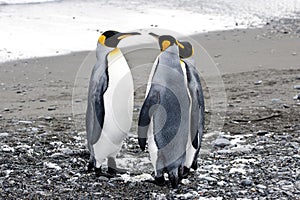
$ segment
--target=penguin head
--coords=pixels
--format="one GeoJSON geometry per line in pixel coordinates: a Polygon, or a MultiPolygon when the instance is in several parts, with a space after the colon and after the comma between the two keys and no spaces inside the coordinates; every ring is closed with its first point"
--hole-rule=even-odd
{"type": "Polygon", "coordinates": [[[111,47],[112,48],[116,48],[120,41],[125,38],[129,36],[138,35],[140,35],[141,34],[137,32],[123,33],[111,30],[107,31],[106,31],[99,37],[98,42],[100,44],[103,46],[111,47]]]}
{"type": "Polygon", "coordinates": [[[167,35],[162,35],[160,36],[151,32],[151,33],[148,34],[152,36],[157,39],[158,39],[161,51],[164,51],[169,47],[175,44],[176,45],[181,46],[181,45],[173,36],[167,35]]]}
{"type": "Polygon", "coordinates": [[[188,58],[192,56],[193,56],[194,52],[194,49],[192,45],[190,45],[192,44],[186,41],[180,41],[179,43],[182,45],[179,45],[179,55],[181,59],[188,58]]]}

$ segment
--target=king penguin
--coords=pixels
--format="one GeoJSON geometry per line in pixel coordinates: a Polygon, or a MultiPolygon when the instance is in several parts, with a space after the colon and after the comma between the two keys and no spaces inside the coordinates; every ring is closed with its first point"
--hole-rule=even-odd
{"type": "Polygon", "coordinates": [[[106,31],[99,37],[96,52],[97,61],[92,70],[89,84],[88,95],[88,101],[86,115],[86,121],[87,143],[90,154],[88,169],[90,172],[95,167],[95,172],[98,176],[102,175],[111,177],[118,172],[115,159],[116,155],[120,150],[122,145],[123,140],[126,136],[131,126],[133,109],[133,80],[131,72],[127,63],[121,51],[117,46],[121,40],[129,36],[137,35],[141,34],[136,32],[128,33],[122,33],[115,31],[106,31]],[[107,159],[108,173],[102,172],[101,167],[102,163],[107,159]]]}
{"type": "Polygon", "coordinates": [[[184,170],[183,177],[187,177],[188,174],[191,168],[196,170],[198,166],[197,161],[202,141],[203,134],[204,128],[204,113],[205,109],[203,92],[200,80],[199,74],[195,66],[195,62],[193,58],[194,50],[190,42],[184,41],[179,41],[180,44],[179,53],[181,60],[181,66],[186,75],[187,87],[190,99],[190,110],[189,108],[190,116],[190,133],[188,139],[186,150],[186,159],[184,165],[184,170]]]}
{"type": "Polygon", "coordinates": [[[148,137],[148,148],[151,162],[153,166],[155,175],[155,183],[159,185],[165,185],[164,173],[166,172],[173,188],[177,188],[183,173],[183,168],[185,160],[185,155],[189,129],[189,99],[183,72],[181,68],[178,45],[178,41],[171,36],[167,35],[159,36],[152,33],[149,34],[158,39],[161,50],[161,52],[154,63],[150,77],[150,83],[148,86],[145,99],[140,112],[138,124],[138,141],[141,149],[145,150],[146,143],[148,137]]]}

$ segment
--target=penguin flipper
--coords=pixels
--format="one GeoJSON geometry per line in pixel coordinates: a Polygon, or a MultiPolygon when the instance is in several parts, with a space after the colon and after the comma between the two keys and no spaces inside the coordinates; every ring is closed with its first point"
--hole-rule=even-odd
{"type": "Polygon", "coordinates": [[[152,106],[159,103],[160,95],[159,91],[155,89],[155,85],[152,85],[148,94],[144,102],[140,112],[138,124],[138,140],[140,148],[144,151],[145,149],[147,138],[147,134],[148,130],[151,120],[151,118],[153,114],[155,109],[152,108],[152,106]]]}
{"type": "Polygon", "coordinates": [[[196,143],[198,143],[198,150],[197,154],[199,153],[199,149],[201,146],[201,145],[203,134],[205,122],[204,120],[205,114],[205,110],[204,97],[202,88],[200,80],[200,78],[195,68],[194,75],[196,79],[197,85],[197,93],[196,98],[197,96],[198,110],[199,108],[198,117],[198,125],[197,138],[200,140],[196,143]]]}
{"type": "Polygon", "coordinates": [[[103,96],[107,88],[107,84],[108,80],[107,76],[105,76],[101,78],[96,90],[95,95],[95,109],[96,115],[98,122],[99,123],[101,128],[103,128],[104,118],[105,113],[104,104],[104,100],[103,96]]]}
{"type": "Polygon", "coordinates": [[[91,137],[91,144],[95,144],[98,140],[100,138],[104,122],[105,113],[104,102],[104,98],[103,96],[105,92],[107,89],[108,81],[108,77],[106,73],[104,76],[102,76],[99,82],[96,86],[96,87],[93,100],[93,106],[95,114],[94,120],[93,129],[91,137]]]}

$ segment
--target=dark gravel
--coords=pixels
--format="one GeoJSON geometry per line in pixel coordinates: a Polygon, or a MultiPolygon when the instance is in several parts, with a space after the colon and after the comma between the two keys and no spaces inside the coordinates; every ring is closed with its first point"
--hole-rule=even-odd
{"type": "MultiPolygon", "coordinates": [[[[77,131],[71,116],[58,116],[54,115],[27,119],[13,119],[5,118],[3,112],[0,119],[0,199],[89,199],[98,198],[135,199],[163,198],[172,199],[199,198],[236,199],[241,198],[256,199],[300,199],[300,101],[292,98],[297,92],[292,86],[300,83],[295,74],[300,74],[300,70],[267,70],[265,71],[250,72],[223,76],[229,103],[226,113],[223,130],[205,134],[198,170],[193,172],[188,179],[183,180],[178,190],[172,190],[170,186],[160,187],[144,181],[124,181],[125,177],[120,177],[109,179],[102,177],[97,177],[92,173],[87,173],[85,168],[88,160],[88,153],[85,143],[85,132],[77,131]],[[253,84],[258,80],[262,80],[261,85],[253,84]],[[273,98],[280,99],[274,102],[273,98]]],[[[142,174],[151,174],[152,170],[147,153],[141,153],[138,147],[134,130],[126,140],[118,157],[119,166],[129,169],[127,178],[132,178],[142,174]]],[[[207,124],[209,124],[210,113],[208,109],[207,116],[207,124]]],[[[210,98],[206,92],[206,101],[210,98]]]]}

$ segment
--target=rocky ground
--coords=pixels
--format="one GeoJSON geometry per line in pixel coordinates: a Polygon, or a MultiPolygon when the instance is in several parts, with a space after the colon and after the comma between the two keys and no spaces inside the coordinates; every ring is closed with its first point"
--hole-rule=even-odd
{"type": "MultiPolygon", "coordinates": [[[[169,185],[162,188],[144,180],[152,179],[150,175],[152,171],[147,152],[141,152],[138,147],[135,132],[131,133],[124,143],[122,150],[118,157],[118,165],[128,169],[128,174],[110,179],[103,177],[97,177],[92,173],[87,173],[85,169],[88,158],[88,153],[85,143],[85,132],[78,131],[71,116],[60,115],[22,118],[14,117],[4,117],[9,110],[4,110],[0,116],[0,199],[91,199],[95,198],[144,199],[152,198],[165,199],[183,199],[188,198],[207,199],[300,199],[300,90],[296,88],[300,83],[300,69],[290,70],[267,70],[232,74],[223,76],[227,94],[228,105],[224,120],[224,128],[220,131],[206,132],[199,160],[199,168],[186,179],[182,180],[178,190],[172,190],[169,185]]],[[[210,122],[211,112],[206,110],[207,126],[210,122]]],[[[211,98],[205,89],[206,102],[211,98]]]]}

